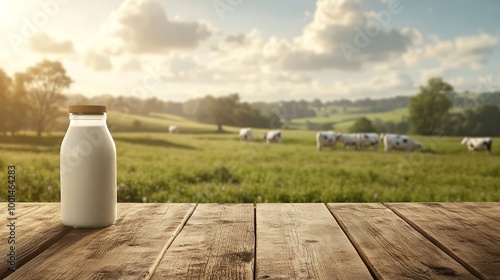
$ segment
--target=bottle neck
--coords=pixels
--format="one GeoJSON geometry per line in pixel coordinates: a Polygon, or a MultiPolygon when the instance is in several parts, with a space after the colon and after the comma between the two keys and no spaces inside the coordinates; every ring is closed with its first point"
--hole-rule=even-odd
{"type": "Polygon", "coordinates": [[[70,113],[69,116],[70,121],[70,125],[75,126],[106,126],[106,121],[107,117],[106,113],[100,114],[76,114],[70,113]]]}

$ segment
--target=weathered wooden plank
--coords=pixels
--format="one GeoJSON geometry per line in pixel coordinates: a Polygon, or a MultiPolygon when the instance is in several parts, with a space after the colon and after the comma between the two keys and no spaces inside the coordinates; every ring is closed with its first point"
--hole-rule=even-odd
{"type": "Polygon", "coordinates": [[[183,229],[169,248],[154,274],[152,279],[253,279],[254,247],[254,209],[253,204],[200,204],[183,229]]]}
{"type": "Polygon", "coordinates": [[[119,204],[118,213],[119,217],[114,226],[98,229],[74,229],[59,241],[9,276],[9,278],[40,279],[127,279],[147,278],[156,267],[159,260],[172,240],[179,231],[194,209],[196,204],[119,204]]]}
{"type": "Polygon", "coordinates": [[[475,277],[461,265],[427,239],[389,209],[381,204],[327,204],[328,207],[338,221],[376,277],[380,279],[474,279],[475,277]]]}
{"type": "Polygon", "coordinates": [[[60,204],[51,203],[45,204],[40,203],[34,204],[23,204],[16,205],[16,215],[17,219],[9,221],[6,219],[1,222],[2,232],[6,229],[6,234],[2,238],[4,242],[0,248],[0,255],[3,256],[0,262],[0,278],[4,278],[12,272],[8,270],[11,264],[7,262],[7,256],[10,252],[10,246],[15,246],[15,252],[16,256],[15,265],[18,268],[45,250],[66,234],[71,231],[71,228],[64,227],[61,222],[60,211],[60,204]],[[13,237],[9,243],[8,239],[11,235],[9,225],[12,221],[15,225],[15,228],[13,237]]]}
{"type": "MultiPolygon", "coordinates": [[[[15,203],[15,217],[19,218],[45,205],[50,204],[59,205],[61,204],[51,203],[15,203]]],[[[1,203],[0,204],[0,221],[3,227],[3,225],[7,219],[9,217],[10,217],[8,210],[8,203],[3,202],[1,203]]]]}
{"type": "Polygon", "coordinates": [[[372,279],[371,274],[342,230],[324,204],[258,204],[256,208],[257,235],[256,272],[256,279],[372,279]]]}
{"type": "Polygon", "coordinates": [[[496,203],[488,205],[488,217],[483,214],[484,210],[479,210],[481,203],[474,207],[469,204],[457,203],[392,203],[387,205],[391,209],[406,220],[414,227],[462,264],[478,277],[484,279],[500,279],[500,204],[496,203]]]}
{"type": "Polygon", "coordinates": [[[465,203],[458,203],[459,206],[474,212],[479,213],[497,222],[500,221],[500,202],[471,202],[465,203]]]}

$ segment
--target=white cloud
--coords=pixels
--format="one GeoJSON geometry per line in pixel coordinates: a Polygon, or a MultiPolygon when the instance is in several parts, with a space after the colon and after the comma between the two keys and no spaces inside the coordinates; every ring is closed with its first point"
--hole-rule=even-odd
{"type": "Polygon", "coordinates": [[[421,85],[427,84],[427,81],[432,78],[437,77],[442,77],[446,75],[444,74],[447,74],[449,69],[448,69],[444,67],[436,67],[434,68],[424,69],[420,70],[420,77],[418,82],[420,86],[421,85]]]}
{"type": "Polygon", "coordinates": [[[424,57],[428,58],[441,60],[447,66],[455,68],[465,64],[470,64],[473,69],[480,69],[487,61],[487,56],[493,52],[493,48],[498,44],[498,38],[491,35],[483,33],[475,36],[459,37],[452,40],[445,41],[436,39],[433,45],[426,46],[424,50],[424,57]]]}
{"type": "Polygon", "coordinates": [[[114,68],[111,58],[121,71],[136,75],[138,71],[145,71],[140,62],[161,61],[164,82],[198,85],[206,85],[206,92],[227,92],[236,91],[244,93],[248,96],[277,97],[286,94],[294,97],[315,95],[325,97],[340,96],[367,96],[371,91],[386,95],[388,91],[406,87],[414,82],[403,74],[396,75],[393,68],[387,70],[388,75],[377,75],[362,83],[346,81],[328,85],[328,81],[315,79],[315,72],[322,70],[358,71],[366,65],[379,65],[408,51],[411,46],[421,43],[422,37],[417,30],[408,28],[399,30],[390,27],[390,19],[386,18],[387,25],[381,26],[377,36],[369,36],[369,42],[364,46],[356,47],[357,36],[374,26],[381,14],[362,11],[358,1],[318,0],[316,12],[311,13],[311,21],[304,29],[301,35],[292,39],[276,37],[265,39],[259,31],[255,29],[249,32],[224,37],[206,53],[197,46],[210,37],[214,31],[209,24],[201,22],[189,22],[178,19],[169,19],[160,4],[152,0],[128,0],[119,7],[101,28],[101,33],[89,44],[85,56],[85,65],[97,71],[110,71],[114,68]],[[359,52],[353,55],[350,61],[344,56],[340,47],[340,41],[358,48],[359,52]],[[171,52],[175,49],[190,50],[189,53],[171,52]]]}
{"type": "Polygon", "coordinates": [[[260,32],[255,29],[247,33],[227,36],[212,48],[206,61],[189,61],[190,69],[175,69],[175,61],[168,62],[170,71],[169,80],[231,85],[246,84],[242,87],[235,87],[239,90],[247,91],[254,96],[258,92],[265,92],[278,97],[283,91],[291,95],[296,94],[306,96],[313,94],[327,96],[333,94],[347,96],[367,96],[371,92],[387,95],[389,91],[407,90],[415,85],[413,79],[396,71],[391,67],[387,69],[386,74],[378,75],[361,83],[357,82],[340,82],[330,85],[324,80],[320,81],[314,78],[314,72],[321,70],[359,71],[365,64],[377,65],[384,64],[393,57],[398,57],[412,46],[422,43],[422,36],[418,30],[409,28],[398,30],[387,27],[382,27],[378,36],[371,37],[369,44],[360,50],[360,54],[349,62],[338,47],[342,40],[354,42],[357,30],[366,27],[378,14],[361,12],[359,1],[343,1],[321,0],[317,6],[313,21],[305,27],[303,34],[293,39],[286,39],[275,37],[264,39],[260,32]]]}
{"type": "Polygon", "coordinates": [[[68,40],[58,40],[50,36],[46,33],[37,33],[29,38],[28,44],[28,48],[34,52],[47,53],[73,53],[74,51],[73,43],[68,40]]]}
{"type": "Polygon", "coordinates": [[[476,77],[466,76],[459,76],[446,79],[446,81],[453,86],[455,91],[459,92],[468,91],[478,93],[491,92],[495,92],[500,91],[500,76],[488,75],[481,75],[476,77]]]}
{"type": "MultiPolygon", "coordinates": [[[[395,71],[387,74],[377,75],[363,82],[347,81],[339,81],[331,83],[324,83],[312,78],[307,80],[309,82],[293,83],[288,82],[282,83],[276,83],[269,79],[263,80],[259,83],[249,83],[243,84],[239,91],[241,95],[254,101],[263,100],[310,99],[319,98],[325,100],[344,98],[364,98],[368,97],[373,98],[383,97],[413,93],[413,80],[408,76],[395,71]]],[[[224,92],[230,92],[226,84],[223,84],[224,92]]]]}
{"type": "Polygon", "coordinates": [[[215,58],[215,64],[223,65],[236,64],[242,67],[247,67],[253,64],[266,64],[278,71],[315,71],[333,69],[352,71],[361,69],[363,65],[387,60],[405,53],[411,45],[421,43],[421,36],[418,30],[407,28],[400,31],[389,27],[391,19],[395,14],[391,15],[389,11],[382,11],[378,13],[362,13],[359,1],[354,0],[319,0],[312,22],[305,27],[302,34],[298,37],[291,40],[272,37],[265,42],[257,30],[234,36],[228,36],[225,41],[215,47],[215,54],[211,57],[215,58]]]}
{"type": "MultiPolygon", "coordinates": [[[[466,36],[458,37],[452,40],[444,40],[434,37],[429,44],[422,47],[411,50],[404,58],[406,64],[414,66],[426,60],[438,65],[437,67],[420,69],[419,84],[425,84],[429,78],[448,76],[463,68],[467,70],[480,70],[489,62],[489,58],[498,43],[498,38],[489,34],[482,33],[474,36],[466,36]]],[[[464,80],[456,80],[457,84],[464,84],[464,80]]]]}
{"type": "Polygon", "coordinates": [[[96,71],[111,71],[113,67],[110,59],[107,55],[91,51],[86,54],[85,59],[85,65],[92,69],[96,71]]]}
{"type": "Polygon", "coordinates": [[[109,32],[111,36],[121,41],[121,49],[135,53],[159,53],[170,50],[177,50],[194,49],[203,41],[210,37],[214,31],[210,24],[203,22],[192,22],[168,19],[166,14],[161,4],[153,0],[126,0],[120,7],[111,17],[111,21],[108,26],[110,28],[109,32]]]}
{"type": "Polygon", "coordinates": [[[491,75],[485,75],[478,77],[476,84],[476,86],[474,90],[477,92],[496,92],[500,91],[500,76],[496,76],[489,74],[491,75]]]}
{"type": "MultiPolygon", "coordinates": [[[[279,33],[268,36],[266,32],[231,27],[226,29],[238,30],[242,33],[217,34],[211,24],[175,16],[170,7],[153,0],[126,0],[111,14],[90,38],[71,37],[71,41],[64,40],[51,34],[65,34],[52,31],[35,36],[29,44],[31,52],[22,59],[30,66],[40,57],[69,60],[78,57],[78,61],[73,63],[82,66],[73,78],[85,81],[89,89],[95,84],[95,88],[117,93],[130,94],[130,89],[146,75],[152,66],[160,65],[162,77],[159,88],[147,93],[167,98],[177,93],[185,98],[208,94],[221,95],[238,91],[245,100],[274,100],[296,98],[322,98],[327,99],[377,97],[415,93],[430,77],[441,76],[457,88],[473,90],[478,83],[474,78],[487,74],[485,69],[467,75],[487,64],[498,47],[498,36],[482,33],[445,40],[426,33],[425,37],[412,26],[404,28],[395,27],[391,22],[406,15],[388,12],[388,6],[396,1],[382,0],[386,5],[385,11],[363,11],[359,0],[316,0],[316,10],[305,11],[299,18],[305,20],[301,34],[293,38],[285,38],[279,33]],[[64,51],[73,52],[69,56],[64,51]],[[346,52],[352,51],[347,58],[346,52]]],[[[11,71],[25,65],[12,60],[3,67],[11,71]]],[[[402,0],[398,11],[403,12],[408,2],[402,0]]]]}
{"type": "Polygon", "coordinates": [[[298,38],[293,46],[293,50],[288,53],[292,56],[285,59],[284,68],[299,69],[299,65],[304,68],[313,70],[330,69],[351,70],[360,68],[365,64],[382,61],[405,53],[409,47],[418,41],[420,35],[418,31],[413,29],[398,30],[390,27],[391,21],[404,7],[398,7],[396,15],[393,9],[384,10],[377,13],[372,12],[362,13],[359,0],[319,0],[317,6],[313,20],[304,30],[303,34],[298,38]],[[296,63],[290,63],[294,56],[298,58],[296,63]]]}
{"type": "Polygon", "coordinates": [[[432,38],[431,42],[422,47],[413,49],[405,55],[404,59],[408,65],[413,65],[425,59],[438,62],[440,64],[441,72],[453,70],[465,66],[473,70],[479,70],[488,63],[488,58],[493,52],[498,43],[498,38],[490,34],[482,33],[477,35],[458,37],[452,40],[442,40],[438,38],[432,38]]]}
{"type": "Polygon", "coordinates": [[[182,73],[191,71],[197,69],[197,67],[199,67],[193,58],[189,56],[176,56],[171,59],[169,63],[170,69],[173,73],[182,73]]]}
{"type": "Polygon", "coordinates": [[[129,58],[121,63],[120,68],[123,72],[138,72],[142,70],[142,66],[138,59],[134,58],[129,58]]]}
{"type": "Polygon", "coordinates": [[[338,82],[334,83],[334,87],[335,91],[343,95],[351,97],[375,97],[371,95],[382,96],[386,95],[399,91],[404,92],[409,90],[414,87],[413,79],[409,76],[400,72],[394,72],[396,71],[386,74],[376,75],[366,81],[356,82],[338,82]]]}

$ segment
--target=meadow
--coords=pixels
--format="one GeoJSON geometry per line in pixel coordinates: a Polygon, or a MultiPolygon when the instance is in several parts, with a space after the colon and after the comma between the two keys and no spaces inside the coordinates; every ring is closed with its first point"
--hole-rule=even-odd
{"type": "MultiPolygon", "coordinates": [[[[142,117],[111,113],[109,117],[113,125],[111,131],[117,147],[118,163],[118,197],[121,202],[354,202],[433,201],[500,201],[500,150],[494,146],[500,139],[494,139],[492,156],[482,152],[469,154],[456,137],[413,137],[425,144],[425,149],[411,154],[400,152],[383,153],[383,146],[377,151],[344,150],[338,145],[334,151],[327,148],[320,152],[315,149],[315,131],[295,130],[283,130],[283,144],[277,145],[266,145],[259,139],[265,130],[254,130],[255,143],[239,143],[236,128],[226,128],[226,133],[214,133],[215,127],[196,123],[168,115],[158,115],[142,117]],[[164,132],[169,124],[180,125],[181,134],[171,135],[164,132]],[[141,121],[140,127],[131,125],[137,120],[141,121]]],[[[59,201],[59,148],[64,132],[45,135],[41,140],[29,133],[12,137],[0,137],[0,181],[7,183],[7,165],[17,165],[17,201],[59,201]]],[[[0,194],[0,199],[5,202],[7,195],[7,187],[0,194]]]]}
{"type": "MultiPolygon", "coordinates": [[[[321,111],[318,112],[319,116],[310,118],[301,118],[293,119],[290,125],[291,128],[297,129],[301,129],[305,130],[307,127],[306,123],[308,122],[320,124],[327,123],[334,123],[334,126],[337,131],[342,131],[346,132],[354,124],[355,120],[361,117],[365,117],[373,121],[377,119],[384,121],[388,121],[399,122],[403,118],[408,116],[408,108],[403,108],[385,112],[373,113],[367,113],[362,111],[363,108],[359,108],[358,107],[359,111],[355,110],[357,108],[350,108],[349,107],[350,111],[345,113],[328,114],[325,117],[325,112],[321,111]]],[[[343,109],[339,108],[335,108],[340,112],[343,109]]]]}

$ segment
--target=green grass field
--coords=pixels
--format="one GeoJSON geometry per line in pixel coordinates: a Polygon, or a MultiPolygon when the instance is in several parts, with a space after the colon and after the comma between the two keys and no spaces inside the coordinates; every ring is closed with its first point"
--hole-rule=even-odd
{"type": "Polygon", "coordinates": [[[401,108],[393,111],[378,113],[364,113],[356,112],[356,110],[352,110],[352,112],[346,113],[340,113],[332,114],[327,117],[320,117],[308,118],[294,119],[291,124],[292,128],[305,130],[307,121],[320,124],[325,123],[335,123],[335,131],[347,131],[354,124],[355,120],[359,118],[364,116],[373,121],[376,119],[379,119],[383,121],[390,121],[399,122],[404,116],[408,116],[408,108],[401,108]]]}
{"type": "MultiPolygon", "coordinates": [[[[239,143],[236,128],[226,128],[227,133],[221,134],[214,133],[215,126],[205,125],[166,115],[146,117],[131,116],[112,113],[109,117],[117,130],[112,133],[116,143],[118,158],[118,185],[119,201],[176,202],[379,202],[402,201],[500,201],[500,150],[493,145],[493,155],[489,156],[484,153],[468,153],[458,138],[442,138],[414,137],[425,145],[425,151],[408,154],[401,152],[364,151],[342,150],[339,145],[335,151],[327,149],[318,153],[315,146],[315,131],[284,130],[282,145],[268,145],[258,141],[264,130],[254,130],[254,137],[258,139],[255,143],[239,143]],[[120,132],[134,129],[131,124],[136,119],[153,132],[120,132]],[[164,132],[169,124],[180,125],[181,135],[171,135],[164,132]]],[[[64,133],[55,133],[37,140],[33,135],[10,137],[0,137],[0,181],[7,183],[7,166],[17,165],[17,201],[59,201],[59,148],[64,133]]],[[[0,192],[0,199],[5,202],[7,195],[7,188],[0,192]]],[[[500,139],[493,139],[497,144],[500,139]]]]}

